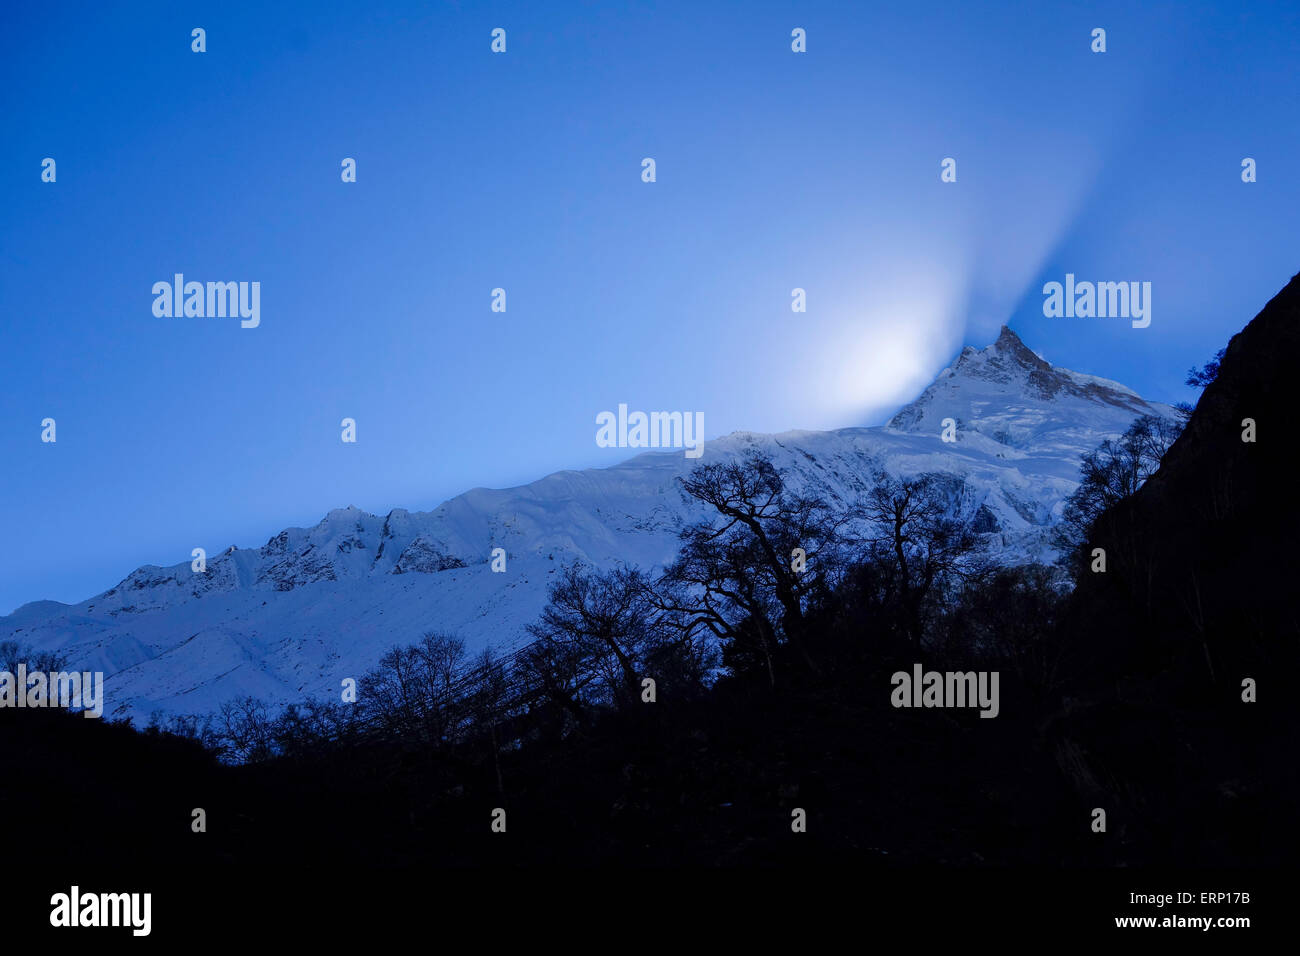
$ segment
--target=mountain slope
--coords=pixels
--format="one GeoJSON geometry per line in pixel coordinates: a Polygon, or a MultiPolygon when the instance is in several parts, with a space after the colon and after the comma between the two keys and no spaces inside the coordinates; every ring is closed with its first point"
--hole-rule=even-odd
{"type": "MultiPolygon", "coordinates": [[[[382,518],[351,507],[332,511],[313,528],[286,528],[258,549],[232,548],[209,559],[206,572],[196,575],[188,564],[139,567],[113,589],[76,605],[37,601],[0,620],[0,637],[63,652],[75,668],[105,671],[108,712],[146,717],[153,711],[203,713],[242,693],[278,703],[308,695],[337,694],[342,678],[361,676],[390,645],[412,643],[430,629],[454,633],[470,648],[516,646],[544,604],[548,581],[562,563],[576,558],[602,567],[620,561],[652,568],[672,559],[679,527],[700,514],[680,497],[674,482],[698,463],[677,452],[646,453],[610,468],[560,472],[515,489],[473,489],[424,514],[397,509],[382,518]],[[489,555],[498,546],[509,555],[505,573],[492,572],[489,555]]],[[[1120,384],[1052,367],[1006,329],[983,351],[967,347],[921,396],[882,427],[761,435],[740,432],[706,443],[703,462],[762,451],[796,484],[814,483],[845,499],[867,489],[873,469],[904,475],[935,471],[964,475],[974,496],[967,503],[1004,563],[1051,559],[1051,530],[1076,482],[1079,457],[1142,414],[1173,415],[1170,407],[1146,402],[1120,384]],[[946,418],[957,422],[956,442],[940,440],[946,418]]]]}

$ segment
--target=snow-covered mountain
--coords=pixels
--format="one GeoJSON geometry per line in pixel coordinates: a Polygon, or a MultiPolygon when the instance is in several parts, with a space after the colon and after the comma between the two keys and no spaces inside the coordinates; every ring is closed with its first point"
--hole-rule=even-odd
{"type": "Polygon", "coordinates": [[[206,713],[233,697],[248,693],[273,703],[338,693],[342,678],[361,676],[392,645],[412,643],[431,629],[456,634],[471,651],[490,645],[508,649],[521,643],[545,602],[547,585],[562,563],[576,557],[602,567],[617,561],[654,567],[675,555],[677,530],[702,512],[682,500],[673,480],[699,464],[760,450],[797,483],[819,482],[845,498],[865,489],[874,468],[901,475],[937,471],[963,475],[974,493],[981,523],[1007,564],[1051,558],[1051,530],[1076,482],[1080,456],[1123,431],[1138,414],[1175,415],[1170,406],[1147,402],[1119,383],[1052,367],[1004,327],[995,343],[982,350],[967,347],[924,393],[884,426],[764,435],[739,432],[707,443],[702,460],[687,459],[680,451],[646,453],[609,468],[559,472],[517,489],[474,489],[422,514],[398,509],[381,518],[350,507],[333,511],[312,529],[286,528],[258,549],[233,549],[209,558],[205,573],[192,572],[190,563],[138,568],[111,590],[75,605],[39,600],[0,619],[0,637],[62,652],[74,668],[105,671],[106,712],[144,719],[151,713],[206,713]],[[494,547],[508,553],[505,573],[489,568],[494,547]],[[947,418],[957,422],[956,443],[940,439],[947,418]]]}

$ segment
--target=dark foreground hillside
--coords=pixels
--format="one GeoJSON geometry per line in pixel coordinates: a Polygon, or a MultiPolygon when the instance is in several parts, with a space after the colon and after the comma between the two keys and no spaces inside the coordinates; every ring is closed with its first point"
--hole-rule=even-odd
{"type": "Polygon", "coordinates": [[[389,739],[317,743],[282,757],[237,767],[223,766],[191,741],[50,713],[0,711],[0,812],[19,851],[139,866],[197,863],[489,865],[620,864],[798,864],[1255,865],[1288,863],[1296,851],[1297,721],[1292,682],[1298,661],[1294,547],[1300,532],[1287,430],[1293,369],[1300,363],[1300,283],[1298,276],[1230,343],[1220,371],[1154,479],[1096,523],[1090,545],[1107,550],[1107,572],[1083,575],[1074,594],[1060,599],[1029,574],[991,576],[949,611],[945,640],[921,650],[893,628],[870,579],[852,575],[809,616],[813,636],[802,648],[779,647],[770,668],[742,668],[706,693],[607,712],[564,734],[538,724],[497,755],[475,741],[437,750],[389,739]],[[972,710],[896,709],[890,705],[890,674],[918,663],[938,669],[1000,669],[1002,710],[994,720],[972,710]],[[206,810],[207,833],[191,833],[192,809],[206,810]],[[493,809],[506,810],[506,833],[491,831],[493,809]],[[806,811],[806,833],[791,832],[794,809],[806,811]],[[1256,441],[1242,442],[1244,418],[1255,420],[1256,441]],[[1242,700],[1245,680],[1256,681],[1257,701],[1242,700]],[[1106,812],[1105,833],[1092,827],[1096,809],[1106,812]]]}

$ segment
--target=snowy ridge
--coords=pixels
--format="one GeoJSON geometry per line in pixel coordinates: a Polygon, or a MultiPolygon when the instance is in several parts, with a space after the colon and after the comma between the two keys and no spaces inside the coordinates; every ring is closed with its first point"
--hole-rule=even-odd
{"type": "MultiPolygon", "coordinates": [[[[643,454],[610,468],[558,472],[517,489],[472,489],[426,513],[397,509],[380,518],[351,507],[331,511],[314,528],[286,528],[257,549],[232,548],[209,558],[205,574],[195,574],[188,563],[138,568],[111,590],[75,605],[39,600],[0,619],[0,637],[63,652],[75,668],[105,671],[106,712],[146,720],[151,712],[203,713],[246,693],[277,704],[308,696],[337,694],[343,677],[359,677],[393,644],[410,644],[431,629],[456,634],[472,652],[484,646],[515,647],[545,603],[547,585],[562,563],[577,558],[603,567],[619,561],[653,568],[673,558],[681,525],[703,514],[682,500],[674,480],[699,464],[674,451],[643,454]],[[490,553],[499,546],[509,555],[505,574],[490,571],[490,553]]],[[[815,481],[844,499],[865,491],[875,467],[901,476],[936,470],[966,477],[984,530],[1004,563],[1052,559],[1051,531],[1076,480],[1080,456],[1123,431],[1138,414],[1175,415],[1169,406],[1146,402],[1119,383],[1052,367],[1004,327],[996,343],[980,351],[967,347],[921,396],[880,427],[763,435],[740,432],[707,443],[704,464],[757,451],[769,455],[796,485],[815,481]],[[955,444],[939,440],[945,417],[959,423],[955,444]]]]}

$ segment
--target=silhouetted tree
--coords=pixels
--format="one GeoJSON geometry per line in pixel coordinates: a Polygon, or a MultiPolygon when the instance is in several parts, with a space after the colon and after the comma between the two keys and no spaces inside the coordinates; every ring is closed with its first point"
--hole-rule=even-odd
{"type": "Polygon", "coordinates": [[[459,663],[464,655],[463,641],[430,631],[417,644],[407,647],[393,647],[381,658],[377,667],[359,680],[359,703],[364,713],[399,734],[421,737],[438,746],[453,736],[459,718],[457,701],[453,689],[459,663]]]}
{"type": "Polygon", "coordinates": [[[1226,347],[1218,350],[1214,357],[1203,366],[1199,368],[1192,367],[1189,371],[1185,383],[1190,387],[1205,388],[1217,378],[1221,364],[1226,352],[1226,347]]]}
{"type": "Polygon", "coordinates": [[[42,672],[47,673],[65,671],[67,666],[66,658],[56,652],[50,651],[36,651],[29,645],[13,640],[0,641],[0,670],[16,675],[19,664],[25,664],[28,673],[42,672]]]}
{"type": "Polygon", "coordinates": [[[1181,431],[1181,425],[1167,418],[1145,414],[1136,419],[1118,440],[1107,440],[1083,457],[1078,488],[1066,501],[1061,522],[1057,527],[1056,542],[1066,563],[1077,573],[1086,558],[1083,552],[1094,523],[1103,512],[1135,493],[1159,467],[1162,459],[1181,431]]]}
{"type": "Polygon", "coordinates": [[[575,641],[536,639],[521,651],[519,659],[525,680],[531,682],[542,698],[549,702],[559,720],[546,720],[546,712],[539,714],[552,731],[562,735],[566,728],[574,724],[581,725],[587,718],[586,709],[581,699],[585,687],[593,678],[584,671],[583,649],[575,641]]]}
{"type": "Polygon", "coordinates": [[[221,749],[220,757],[233,762],[257,762],[269,759],[275,755],[273,722],[265,703],[249,695],[225,702],[219,709],[216,720],[221,749]]]}
{"type": "Polygon", "coordinates": [[[585,570],[576,562],[563,568],[549,590],[549,600],[538,622],[527,627],[535,640],[575,650],[582,667],[593,675],[606,700],[623,706],[636,700],[643,670],[644,656],[657,636],[653,622],[657,612],[650,598],[648,582],[639,570],[619,567],[604,573],[585,570]]]}
{"type": "Polygon", "coordinates": [[[274,737],[277,752],[290,757],[319,752],[325,746],[331,744],[351,745],[357,742],[364,720],[364,711],[360,705],[316,700],[309,700],[288,705],[274,722],[274,737]]]}
{"type": "Polygon", "coordinates": [[[662,576],[658,602],[688,634],[706,630],[723,641],[738,644],[732,659],[747,655],[761,658],[771,683],[775,683],[774,653],[778,643],[789,642],[812,669],[816,667],[809,653],[805,613],[809,596],[832,581],[841,572],[845,513],[835,511],[824,497],[792,493],[770,459],[756,453],[743,460],[701,466],[679,481],[684,495],[711,508],[716,514],[683,529],[678,557],[662,576]]]}
{"type": "Polygon", "coordinates": [[[511,683],[508,665],[489,648],[480,653],[467,680],[464,699],[472,730],[485,739],[489,747],[498,794],[505,791],[500,759],[501,743],[499,728],[507,716],[511,683]]]}
{"type": "Polygon", "coordinates": [[[979,569],[983,540],[972,528],[970,519],[963,514],[963,503],[968,494],[964,479],[932,473],[910,478],[899,478],[877,473],[875,484],[857,510],[868,526],[865,533],[871,560],[890,567],[894,601],[901,614],[901,627],[913,645],[920,645],[931,606],[964,576],[979,569]]]}
{"type": "Polygon", "coordinates": [[[1045,697],[1055,691],[1069,675],[1065,667],[1066,649],[1058,627],[1059,615],[1067,593],[1066,582],[1060,569],[1037,564],[1008,568],[1000,567],[968,580],[957,600],[949,621],[954,649],[992,663],[996,668],[1011,672],[1023,684],[1034,689],[1045,697]]]}

